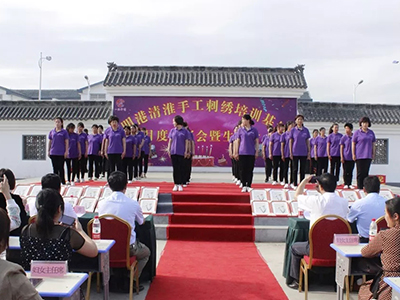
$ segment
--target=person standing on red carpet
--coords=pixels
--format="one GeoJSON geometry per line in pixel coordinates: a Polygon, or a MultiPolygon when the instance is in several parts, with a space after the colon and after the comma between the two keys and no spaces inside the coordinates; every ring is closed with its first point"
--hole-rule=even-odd
{"type": "Polygon", "coordinates": [[[334,175],[335,176],[337,181],[339,181],[340,167],[340,141],[343,135],[339,132],[339,127],[337,123],[334,123],[331,127],[327,142],[327,151],[328,157],[330,161],[330,173],[334,175]]]}
{"type": "Polygon", "coordinates": [[[240,171],[241,175],[241,182],[242,192],[247,192],[251,191],[251,186],[253,178],[253,174],[255,161],[258,156],[259,142],[259,134],[257,129],[253,126],[254,122],[248,114],[245,114],[242,118],[242,127],[239,128],[237,134],[237,141],[235,149],[235,158],[239,160],[240,171]]]}
{"type": "Polygon", "coordinates": [[[48,148],[48,155],[52,162],[53,169],[53,173],[59,175],[62,184],[65,184],[64,161],[68,156],[69,140],[69,136],[67,131],[63,127],[63,119],[60,117],[56,117],[54,120],[55,124],[55,128],[49,132],[48,139],[49,139],[48,148]]]}
{"type": "Polygon", "coordinates": [[[289,188],[289,166],[290,168],[290,184],[294,183],[293,182],[293,175],[292,160],[290,159],[290,155],[289,142],[290,138],[289,134],[294,125],[294,121],[288,121],[286,124],[286,132],[282,134],[281,139],[281,146],[282,160],[284,161],[283,172],[284,183],[285,183],[284,187],[285,189],[289,188]]]}
{"type": "Polygon", "coordinates": [[[328,173],[328,162],[327,145],[327,141],[328,139],[325,133],[326,129],[322,126],[320,129],[320,134],[315,140],[314,147],[314,151],[315,157],[318,163],[317,166],[317,174],[318,176],[324,173],[328,173]]]}
{"type": "Polygon", "coordinates": [[[184,159],[190,157],[190,140],[191,138],[188,130],[183,127],[184,123],[183,119],[180,115],[174,116],[173,123],[174,127],[169,133],[169,138],[167,150],[168,153],[171,158],[173,168],[173,172],[174,186],[173,191],[183,191],[185,169],[185,163],[184,159]]]}
{"type": "Polygon", "coordinates": [[[353,132],[352,134],[353,126],[351,123],[347,123],[344,125],[345,131],[345,135],[341,138],[340,145],[341,161],[343,165],[343,169],[344,189],[346,187],[350,189],[354,188],[352,185],[353,172],[355,164],[352,158],[352,142],[353,132]]]}
{"type": "Polygon", "coordinates": [[[273,162],[273,180],[274,180],[272,184],[274,185],[278,184],[278,167],[279,169],[279,183],[283,185],[283,175],[284,161],[282,160],[281,143],[281,137],[283,133],[284,128],[284,124],[283,123],[279,123],[276,127],[276,132],[272,134],[270,138],[268,147],[269,151],[269,157],[273,162]]]}
{"type": "Polygon", "coordinates": [[[194,154],[194,138],[193,134],[188,126],[187,122],[184,122],[184,128],[189,131],[188,132],[190,137],[189,144],[189,157],[185,158],[184,162],[185,164],[184,184],[183,187],[186,187],[190,182],[192,166],[192,158],[194,154]]]}
{"type": "Polygon", "coordinates": [[[238,125],[234,127],[233,132],[234,132],[232,136],[230,137],[229,142],[229,146],[228,150],[230,159],[231,157],[232,171],[232,179],[235,184],[238,180],[239,182],[239,176],[237,170],[237,161],[235,160],[233,155],[234,151],[234,142],[236,139],[236,135],[238,128],[239,125],[238,125]]]}

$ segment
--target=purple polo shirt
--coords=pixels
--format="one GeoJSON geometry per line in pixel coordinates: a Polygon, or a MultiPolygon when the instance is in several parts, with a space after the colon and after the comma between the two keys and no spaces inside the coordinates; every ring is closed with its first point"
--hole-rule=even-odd
{"type": "Polygon", "coordinates": [[[102,141],[103,139],[102,134],[98,134],[94,135],[92,134],[88,136],[88,155],[99,155],[99,151],[101,150],[102,141]]]}
{"type": "Polygon", "coordinates": [[[82,134],[78,134],[79,138],[79,142],[81,146],[81,152],[83,156],[86,152],[86,141],[88,141],[88,137],[86,133],[84,132],[80,133],[82,134]]]}
{"type": "Polygon", "coordinates": [[[289,158],[290,156],[290,151],[289,146],[290,148],[290,142],[289,144],[290,139],[289,132],[286,132],[281,135],[281,143],[284,143],[284,156],[285,158],[289,158]]]}
{"type": "Polygon", "coordinates": [[[267,138],[269,138],[268,132],[267,134],[264,134],[261,139],[260,143],[263,144],[264,144],[264,140],[267,138]]]}
{"type": "Polygon", "coordinates": [[[109,140],[109,146],[108,144],[107,154],[122,154],[123,150],[123,141],[122,143],[123,138],[127,138],[124,131],[120,126],[115,132],[110,126],[110,130],[106,130],[104,138],[109,140]]]}
{"type": "Polygon", "coordinates": [[[78,158],[78,151],[79,135],[76,133],[69,133],[69,143],[68,154],[68,158],[73,159],[78,158]]]}
{"type": "Polygon", "coordinates": [[[310,139],[310,135],[309,130],[305,127],[303,126],[301,131],[297,126],[293,128],[292,128],[290,132],[289,133],[290,139],[294,140],[293,141],[293,148],[292,150],[293,156],[308,156],[307,140],[310,139]]]}
{"type": "Polygon", "coordinates": [[[311,138],[310,141],[310,157],[313,158],[315,157],[314,150],[315,142],[315,138],[311,138]]]}
{"type": "MultiPolygon", "coordinates": [[[[192,132],[189,132],[191,141],[193,141],[194,143],[195,139],[194,141],[194,136],[192,132]]],[[[192,155],[194,153],[194,149],[191,148],[191,151],[190,151],[192,155]]]]}
{"type": "Polygon", "coordinates": [[[134,157],[133,156],[133,147],[136,141],[136,139],[131,135],[130,135],[126,137],[126,153],[125,157],[130,158],[134,157]]]}
{"type": "Polygon", "coordinates": [[[343,135],[340,133],[334,134],[336,133],[331,133],[328,137],[328,141],[326,142],[330,143],[330,155],[333,157],[340,157],[340,141],[343,135]]]}
{"type": "Polygon", "coordinates": [[[142,136],[143,135],[137,134],[134,136],[135,138],[137,150],[136,148],[136,156],[140,155],[139,154],[139,147],[141,144],[142,140],[142,136]]]}
{"type": "Polygon", "coordinates": [[[168,136],[170,140],[171,138],[171,147],[170,151],[171,155],[177,155],[184,156],[185,152],[185,148],[186,140],[190,140],[190,135],[188,130],[184,128],[179,129],[175,128],[172,128],[168,136]]]}
{"type": "Polygon", "coordinates": [[[69,138],[68,132],[64,129],[62,129],[58,132],[54,129],[49,132],[48,139],[52,141],[51,142],[50,155],[55,155],[64,156],[65,152],[65,140],[68,140],[69,138]]]}
{"type": "Polygon", "coordinates": [[[144,143],[142,149],[142,150],[147,156],[149,153],[150,148],[149,146],[151,142],[151,140],[149,136],[145,135],[144,139],[144,143]]]}
{"type": "Polygon", "coordinates": [[[342,145],[344,146],[343,151],[343,157],[345,161],[352,161],[352,136],[350,136],[346,134],[347,135],[343,135],[340,141],[340,145],[342,145]]]}
{"type": "Polygon", "coordinates": [[[263,140],[262,145],[266,146],[265,147],[265,154],[266,158],[270,159],[269,158],[269,150],[270,136],[268,136],[268,134],[263,136],[263,140]]]}
{"type": "Polygon", "coordinates": [[[251,126],[252,127],[248,130],[247,130],[243,127],[242,127],[237,131],[238,135],[238,137],[240,140],[239,151],[239,155],[255,155],[255,150],[256,152],[255,145],[256,138],[257,140],[259,136],[258,131],[255,127],[251,126]]]}
{"type": "Polygon", "coordinates": [[[278,133],[278,132],[274,132],[276,133],[273,133],[270,139],[270,145],[272,142],[272,155],[275,156],[281,156],[281,137],[283,135],[278,133]]]}
{"type": "Polygon", "coordinates": [[[358,129],[360,130],[355,131],[353,137],[352,142],[356,144],[356,159],[372,159],[372,146],[376,139],[375,135],[373,131],[368,129],[367,133],[361,130],[363,129],[358,129]]]}
{"type": "Polygon", "coordinates": [[[320,136],[318,136],[315,140],[315,144],[317,147],[317,156],[318,158],[323,157],[327,157],[327,142],[328,138],[326,137],[324,138],[320,136]]]}

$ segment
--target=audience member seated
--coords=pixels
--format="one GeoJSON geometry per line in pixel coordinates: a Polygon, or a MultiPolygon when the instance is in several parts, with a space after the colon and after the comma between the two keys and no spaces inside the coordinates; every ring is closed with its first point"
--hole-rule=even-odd
{"type": "Polygon", "coordinates": [[[11,194],[10,190],[14,190],[16,182],[15,177],[12,171],[8,169],[0,169],[0,180],[3,180],[4,188],[8,187],[8,192],[4,191],[2,187],[0,197],[0,208],[5,209],[9,216],[11,221],[11,227],[10,236],[19,236],[23,227],[28,223],[28,217],[25,210],[23,202],[20,196],[15,194],[11,194]],[[4,184],[7,180],[8,184],[4,184]]]}
{"type": "Polygon", "coordinates": [[[372,280],[361,286],[358,297],[359,300],[373,299],[388,300],[392,299],[392,289],[383,281],[384,277],[400,277],[400,198],[396,197],[386,201],[385,212],[385,218],[389,228],[388,230],[380,231],[374,239],[366,246],[361,250],[362,256],[370,258],[380,256],[382,265],[382,272],[375,278],[379,280],[379,285],[376,285],[378,289],[374,295],[370,290],[372,280]]]}
{"type": "Polygon", "coordinates": [[[378,176],[369,176],[364,179],[363,184],[364,184],[363,191],[367,194],[365,198],[358,200],[351,206],[349,214],[347,218],[350,223],[356,221],[356,224],[361,243],[368,243],[369,239],[369,227],[372,219],[377,219],[385,214],[385,201],[387,200],[379,195],[380,189],[380,182],[378,176]]]}
{"type": "Polygon", "coordinates": [[[26,270],[30,270],[30,264],[31,260],[43,260],[47,261],[52,260],[63,261],[67,260],[70,261],[72,254],[72,249],[85,256],[92,257],[96,257],[98,253],[97,246],[83,230],[77,218],[71,228],[58,223],[64,211],[64,201],[60,194],[55,189],[45,189],[41,190],[37,196],[36,207],[38,211],[36,222],[27,226],[23,229],[20,237],[22,265],[26,270]]]}
{"type": "MultiPolygon", "coordinates": [[[[0,259],[0,299],[4,300],[8,299],[29,300],[41,300],[41,298],[36,290],[30,282],[26,276],[24,271],[19,265],[0,259]]],[[[10,220],[7,214],[4,210],[0,208],[0,253],[4,251],[8,247],[10,220]]]]}
{"type": "MultiPolygon", "coordinates": [[[[310,228],[316,220],[323,216],[332,214],[337,215],[345,219],[347,218],[348,210],[348,201],[335,193],[337,182],[334,175],[326,173],[318,177],[315,177],[316,181],[316,188],[319,194],[317,195],[303,195],[306,184],[308,184],[314,176],[313,175],[309,176],[302,181],[297,188],[294,198],[298,200],[298,208],[310,213],[310,228]]],[[[298,289],[298,285],[300,262],[304,255],[309,255],[309,241],[305,242],[296,242],[291,247],[291,254],[290,277],[294,280],[289,285],[290,288],[298,289]]]]}
{"type": "MultiPolygon", "coordinates": [[[[42,189],[46,189],[47,188],[57,190],[55,191],[60,192],[61,188],[61,180],[60,178],[57,174],[51,173],[48,174],[42,177],[41,181],[42,189]]],[[[64,215],[71,217],[75,219],[77,218],[77,216],[71,204],[67,202],[64,202],[64,215]]],[[[37,211],[36,207],[35,200],[28,201],[29,213],[30,217],[37,215],[37,211]]]]}
{"type": "Polygon", "coordinates": [[[124,220],[129,223],[131,227],[130,252],[130,256],[136,256],[138,263],[138,270],[140,275],[148,260],[151,252],[147,246],[139,242],[136,238],[135,225],[135,220],[139,225],[143,224],[144,220],[143,214],[140,206],[138,202],[128,197],[124,194],[127,187],[127,176],[123,172],[115,171],[109,176],[108,181],[109,186],[113,193],[107,198],[98,204],[98,209],[99,215],[112,214],[124,220]]]}

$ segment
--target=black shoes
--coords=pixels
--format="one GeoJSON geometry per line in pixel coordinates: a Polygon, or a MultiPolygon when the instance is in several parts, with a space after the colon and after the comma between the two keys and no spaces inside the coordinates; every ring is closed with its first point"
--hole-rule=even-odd
{"type": "Polygon", "coordinates": [[[299,287],[299,283],[295,280],[293,280],[292,283],[288,284],[288,287],[294,289],[298,289],[299,287]]]}

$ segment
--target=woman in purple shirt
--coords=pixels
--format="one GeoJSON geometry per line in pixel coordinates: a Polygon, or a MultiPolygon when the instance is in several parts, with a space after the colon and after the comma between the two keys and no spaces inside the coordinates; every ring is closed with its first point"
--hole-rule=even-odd
{"type": "Polygon", "coordinates": [[[140,162],[141,154],[140,146],[142,142],[141,134],[139,134],[139,127],[135,124],[134,123],[131,127],[131,133],[135,140],[135,151],[133,157],[134,176],[135,180],[140,180],[139,171],[139,166],[140,162]]]}
{"type": "Polygon", "coordinates": [[[327,152],[328,158],[330,162],[330,173],[335,176],[337,181],[339,181],[340,167],[340,141],[343,135],[342,134],[338,132],[339,128],[338,124],[334,123],[331,127],[329,131],[329,134],[327,142],[327,152]]]}
{"type": "Polygon", "coordinates": [[[122,160],[125,156],[126,152],[126,138],[125,133],[119,123],[119,118],[115,116],[110,116],[108,122],[109,120],[110,127],[106,130],[104,135],[105,143],[105,155],[109,162],[108,176],[113,172],[117,170],[119,171],[123,171],[122,164],[122,160]]]}
{"type": "Polygon", "coordinates": [[[88,136],[84,131],[84,124],[80,121],[77,125],[79,140],[82,155],[80,159],[79,160],[79,171],[77,177],[77,182],[84,182],[84,176],[86,171],[87,173],[87,167],[88,147],[88,136]],[[81,180],[79,180],[79,172],[81,176],[81,180]]]}
{"type": "Polygon", "coordinates": [[[317,160],[317,176],[319,176],[324,173],[328,173],[328,164],[327,145],[327,141],[328,139],[325,133],[325,128],[321,126],[320,131],[320,135],[315,139],[314,150],[315,159],[317,160]]]}
{"type": "Polygon", "coordinates": [[[294,125],[294,121],[288,121],[285,127],[286,131],[282,134],[281,139],[281,146],[282,160],[284,161],[283,172],[284,181],[285,183],[284,188],[289,188],[289,184],[293,184],[293,176],[292,172],[293,170],[292,165],[292,161],[290,158],[290,138],[289,134],[294,125]],[[288,177],[289,170],[289,166],[291,171],[290,178],[290,183],[289,180],[289,175],[288,177]]]}
{"type": "Polygon", "coordinates": [[[231,160],[232,168],[232,181],[236,183],[239,179],[238,173],[236,168],[237,162],[234,158],[233,155],[234,151],[233,146],[234,146],[234,142],[236,139],[236,133],[238,128],[238,124],[237,126],[235,126],[233,130],[233,134],[229,139],[229,146],[228,150],[229,156],[231,160]]]}
{"type": "Polygon", "coordinates": [[[265,162],[265,183],[267,183],[268,182],[270,177],[271,177],[272,171],[272,161],[269,156],[269,144],[270,138],[274,131],[273,127],[269,126],[268,129],[268,133],[263,136],[261,144],[262,144],[262,152],[263,158],[265,162]]]}
{"type": "Polygon", "coordinates": [[[290,138],[290,157],[293,161],[293,169],[294,185],[291,187],[297,186],[298,181],[299,161],[300,163],[300,182],[305,178],[305,171],[306,167],[307,159],[310,159],[310,142],[309,144],[310,135],[309,130],[303,126],[304,116],[298,114],[295,119],[296,126],[291,130],[289,134],[290,138]]]}
{"type": "Polygon", "coordinates": [[[148,137],[146,128],[143,127],[141,132],[142,132],[144,137],[143,138],[142,142],[141,157],[142,155],[140,170],[141,172],[143,169],[143,172],[141,176],[143,178],[147,178],[148,165],[149,155],[151,144],[151,140],[149,136],[148,137]]]}
{"type": "Polygon", "coordinates": [[[259,142],[259,137],[258,130],[253,126],[254,122],[248,114],[245,114],[242,118],[242,126],[238,129],[237,136],[237,141],[235,144],[235,155],[236,159],[239,159],[239,163],[241,176],[241,182],[242,192],[247,192],[251,191],[251,186],[253,178],[253,173],[255,160],[258,156],[259,142]]]}
{"type": "Polygon", "coordinates": [[[317,168],[318,164],[316,159],[315,158],[315,144],[316,138],[317,138],[319,133],[318,129],[314,129],[313,132],[313,136],[310,140],[310,149],[311,149],[310,153],[311,163],[311,169],[310,169],[312,174],[317,174],[317,168]]]}
{"type": "Polygon", "coordinates": [[[92,180],[93,176],[93,165],[94,163],[94,168],[95,180],[98,180],[101,172],[101,160],[102,162],[101,151],[102,142],[103,138],[102,135],[98,133],[99,126],[95,124],[93,125],[92,126],[92,134],[88,136],[88,153],[89,167],[88,174],[89,180],[92,180]]]}
{"type": "Polygon", "coordinates": [[[79,138],[78,134],[74,132],[75,130],[75,126],[73,123],[69,123],[66,128],[67,131],[69,135],[69,139],[68,156],[65,161],[66,162],[67,172],[67,185],[74,185],[75,175],[78,179],[79,175],[78,176],[79,171],[78,161],[81,157],[81,146],[79,142],[79,138]],[[71,162],[72,164],[72,169],[71,166],[71,162]],[[72,174],[72,179],[71,176],[71,172],[72,174]]]}
{"type": "Polygon", "coordinates": [[[269,157],[273,162],[273,180],[274,180],[272,184],[274,185],[278,184],[278,167],[279,169],[279,184],[280,182],[283,186],[283,175],[284,161],[282,160],[281,143],[281,139],[284,129],[284,125],[283,123],[279,123],[276,127],[276,132],[271,135],[269,142],[269,157]]]}
{"type": "Polygon", "coordinates": [[[345,135],[343,135],[340,141],[340,147],[341,161],[343,165],[343,170],[344,188],[353,188],[352,183],[353,171],[355,163],[352,157],[352,140],[353,132],[352,134],[353,126],[351,123],[347,123],[344,125],[345,131],[345,135]]]}
{"type": "Polygon", "coordinates": [[[123,171],[128,177],[128,183],[132,183],[133,177],[133,156],[134,152],[136,149],[136,141],[135,137],[131,135],[131,127],[129,126],[124,126],[124,129],[126,137],[126,154],[122,161],[122,165],[123,171]]]}
{"type": "Polygon", "coordinates": [[[56,117],[54,120],[55,124],[55,128],[49,132],[48,139],[49,139],[48,148],[48,155],[52,162],[53,169],[53,173],[59,175],[61,180],[61,184],[65,184],[64,166],[64,162],[68,155],[69,140],[69,136],[67,132],[63,127],[63,119],[60,117],[56,117]]]}
{"type": "Polygon", "coordinates": [[[372,125],[368,117],[364,117],[360,120],[359,124],[361,128],[354,132],[352,143],[352,151],[353,159],[356,163],[357,169],[357,183],[358,189],[363,189],[363,182],[364,178],[368,177],[369,173],[370,166],[372,161],[375,157],[376,145],[375,146],[376,139],[375,135],[373,131],[368,128],[372,125]]]}
{"type": "Polygon", "coordinates": [[[105,176],[105,174],[108,168],[108,161],[104,154],[105,154],[104,147],[105,142],[104,137],[104,129],[102,125],[99,125],[98,128],[98,133],[102,138],[101,154],[100,154],[102,158],[100,168],[101,166],[101,171],[100,178],[104,178],[105,176]]]}
{"type": "Polygon", "coordinates": [[[173,191],[183,191],[184,180],[185,164],[184,159],[190,156],[189,150],[190,150],[189,144],[190,138],[189,132],[183,127],[184,121],[181,116],[178,115],[174,117],[173,122],[174,127],[169,133],[169,138],[167,150],[171,159],[173,168],[173,172],[174,186],[173,191]]]}

